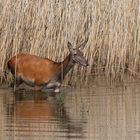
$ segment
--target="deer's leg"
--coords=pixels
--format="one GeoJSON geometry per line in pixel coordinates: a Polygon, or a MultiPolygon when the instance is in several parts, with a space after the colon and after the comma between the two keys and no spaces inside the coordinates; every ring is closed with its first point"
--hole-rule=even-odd
{"type": "Polygon", "coordinates": [[[56,93],[60,92],[61,83],[57,82],[56,83],[55,82],[56,86],[54,90],[55,94],[56,93]]]}
{"type": "Polygon", "coordinates": [[[21,85],[23,81],[22,80],[20,76],[16,76],[18,77],[13,78],[13,81],[10,85],[10,87],[14,88],[14,92],[16,89],[17,88],[20,86],[20,83],[21,85]]]}
{"type": "Polygon", "coordinates": [[[19,87],[23,82],[20,76],[16,78],[16,86],[19,87]]]}
{"type": "Polygon", "coordinates": [[[46,88],[49,88],[47,89],[59,87],[61,86],[61,83],[59,82],[52,82],[48,84],[47,83],[46,88]]]}
{"type": "Polygon", "coordinates": [[[60,88],[56,87],[58,88],[55,88],[54,92],[57,93],[61,92],[60,91],[60,88]]]}
{"type": "Polygon", "coordinates": [[[20,76],[15,76],[14,74],[12,82],[10,83],[10,87],[14,87],[15,84],[17,87],[22,83],[21,77],[20,79],[20,76]]]}
{"type": "Polygon", "coordinates": [[[49,89],[54,89],[54,92],[59,92],[60,90],[59,91],[61,84],[60,82],[52,82],[50,83],[45,87],[49,89]]]}

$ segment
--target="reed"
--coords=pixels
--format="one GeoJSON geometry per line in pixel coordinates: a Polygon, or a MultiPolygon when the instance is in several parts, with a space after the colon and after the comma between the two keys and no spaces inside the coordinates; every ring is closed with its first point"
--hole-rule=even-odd
{"type": "MultiPolygon", "coordinates": [[[[5,79],[4,74],[6,70],[6,64],[8,59],[19,52],[24,52],[38,55],[43,57],[47,57],[56,61],[62,61],[67,54],[68,53],[67,44],[68,41],[72,42],[73,45],[77,45],[84,41],[87,38],[89,38],[87,45],[87,47],[84,52],[89,61],[90,66],[86,69],[77,67],[74,70],[74,74],[78,74],[84,79],[88,80],[88,75],[93,74],[99,74],[103,73],[107,76],[111,75],[112,77],[123,76],[126,70],[131,74],[139,76],[140,70],[140,17],[139,0],[70,0],[23,0],[5,0],[7,1],[0,0],[0,71],[1,83],[5,79]]],[[[72,78],[76,80],[77,76],[72,78]]],[[[7,81],[10,79],[6,79],[7,81]]]]}

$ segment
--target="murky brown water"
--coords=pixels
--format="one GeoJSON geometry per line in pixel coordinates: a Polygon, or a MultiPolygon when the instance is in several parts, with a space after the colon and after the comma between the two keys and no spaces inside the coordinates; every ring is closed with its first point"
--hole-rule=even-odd
{"type": "Polygon", "coordinates": [[[59,94],[50,94],[42,93],[36,94],[32,91],[21,90],[15,93],[10,89],[1,89],[0,92],[0,140],[70,140],[124,140],[140,140],[140,82],[127,82],[123,84],[123,85],[119,83],[114,86],[108,86],[103,80],[95,82],[86,88],[68,89],[63,91],[59,94]]]}

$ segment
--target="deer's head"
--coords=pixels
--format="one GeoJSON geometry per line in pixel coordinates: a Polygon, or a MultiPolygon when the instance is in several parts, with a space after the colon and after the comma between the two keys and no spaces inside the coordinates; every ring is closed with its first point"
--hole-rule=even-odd
{"type": "Polygon", "coordinates": [[[87,42],[86,40],[85,42],[81,44],[78,48],[74,48],[70,42],[68,42],[68,46],[70,53],[72,57],[73,62],[75,62],[85,67],[89,66],[88,65],[88,62],[84,56],[82,50],[83,52],[83,48],[84,49],[87,42]]]}

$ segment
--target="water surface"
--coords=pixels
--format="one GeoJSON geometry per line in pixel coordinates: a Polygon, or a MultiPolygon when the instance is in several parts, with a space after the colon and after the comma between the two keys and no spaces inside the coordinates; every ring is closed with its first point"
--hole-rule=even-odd
{"type": "Polygon", "coordinates": [[[58,94],[41,92],[37,93],[31,90],[19,90],[14,93],[12,89],[4,88],[0,88],[0,140],[139,140],[140,138],[140,82],[134,81],[127,82],[123,83],[118,83],[112,86],[111,86],[102,80],[97,80],[87,86],[70,89],[65,87],[62,92],[58,94]]]}

